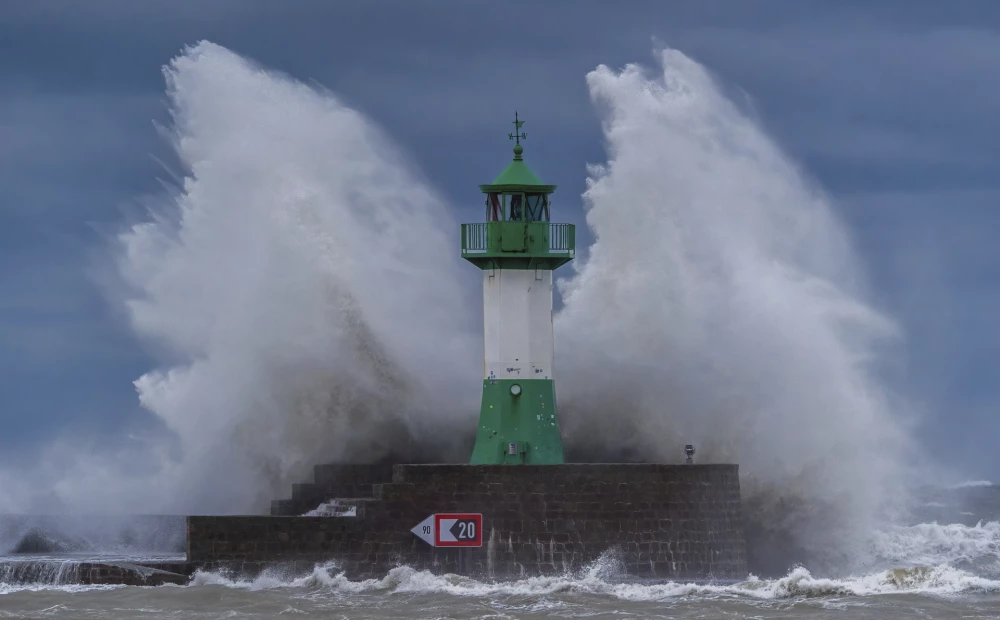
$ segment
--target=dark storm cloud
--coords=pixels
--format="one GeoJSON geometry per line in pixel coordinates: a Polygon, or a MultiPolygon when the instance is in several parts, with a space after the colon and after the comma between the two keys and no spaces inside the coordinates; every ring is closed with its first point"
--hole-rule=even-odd
{"type": "MultiPolygon", "coordinates": [[[[503,163],[508,117],[517,108],[528,120],[528,153],[543,179],[561,185],[556,200],[579,224],[585,162],[600,161],[602,136],[582,77],[598,64],[649,63],[655,38],[706,64],[820,184],[834,195],[871,270],[873,294],[880,305],[899,317],[907,333],[907,356],[897,378],[902,390],[926,400],[928,438],[945,436],[982,454],[985,441],[975,429],[1000,399],[1000,387],[989,372],[1000,346],[991,322],[999,306],[992,276],[1000,259],[988,231],[998,229],[1000,83],[994,78],[1000,51],[1000,4],[992,2],[591,2],[396,2],[123,1],[29,2],[0,4],[0,287],[0,364],[10,372],[0,379],[4,428],[0,446],[19,446],[91,417],[92,429],[137,418],[131,381],[151,365],[92,281],[94,253],[143,194],[157,191],[163,170],[153,157],[167,157],[152,124],[166,120],[160,67],[187,45],[206,38],[296,77],[326,86],[382,124],[465,216],[478,217],[477,183],[488,181],[503,163]]],[[[986,475],[1000,472],[1000,461],[969,458],[986,475]]]]}

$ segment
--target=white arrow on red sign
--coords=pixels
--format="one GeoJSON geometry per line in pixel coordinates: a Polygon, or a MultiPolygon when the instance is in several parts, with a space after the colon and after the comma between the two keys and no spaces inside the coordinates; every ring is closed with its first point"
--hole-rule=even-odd
{"type": "Polygon", "coordinates": [[[481,547],[483,539],[482,514],[476,513],[437,513],[429,516],[410,531],[429,544],[436,547],[481,547]]]}

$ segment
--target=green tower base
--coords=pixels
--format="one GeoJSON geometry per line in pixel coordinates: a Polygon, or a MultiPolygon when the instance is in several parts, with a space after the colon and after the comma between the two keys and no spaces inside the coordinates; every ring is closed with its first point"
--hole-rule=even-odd
{"type": "Polygon", "coordinates": [[[519,464],[564,464],[564,456],[557,418],[554,385],[553,380],[485,379],[484,384],[479,426],[470,463],[474,465],[519,464]],[[512,388],[516,385],[520,387],[520,394],[512,394],[512,388]]]}

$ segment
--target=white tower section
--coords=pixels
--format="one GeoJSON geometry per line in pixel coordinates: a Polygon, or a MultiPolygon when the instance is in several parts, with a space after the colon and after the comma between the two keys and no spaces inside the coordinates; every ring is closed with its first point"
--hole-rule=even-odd
{"type": "Polygon", "coordinates": [[[484,379],[553,379],[553,366],[554,346],[552,313],[553,305],[553,275],[550,269],[484,269],[484,379]]]}

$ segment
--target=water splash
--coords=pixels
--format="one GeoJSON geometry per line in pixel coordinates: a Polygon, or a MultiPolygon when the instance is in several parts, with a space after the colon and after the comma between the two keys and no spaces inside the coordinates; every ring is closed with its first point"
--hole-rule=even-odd
{"type": "Polygon", "coordinates": [[[181,440],[184,475],[175,477],[173,508],[222,511],[258,509],[317,462],[370,461],[391,454],[415,454],[426,444],[447,455],[438,430],[454,416],[473,419],[476,394],[474,338],[460,328],[466,301],[460,294],[457,257],[450,242],[456,227],[442,201],[408,170],[398,153],[371,122],[330,95],[256,66],[217,45],[202,42],[175,59],[165,70],[173,118],[172,137],[178,158],[188,169],[170,210],[122,234],[121,269],[132,291],[126,303],[136,332],[170,350],[175,362],[135,381],[142,405],[159,416],[181,440]],[[467,377],[468,390],[455,389],[455,377],[467,377]],[[213,472],[209,480],[197,472],[213,472]]]}
{"type": "Polygon", "coordinates": [[[357,504],[338,499],[334,499],[321,504],[316,508],[301,514],[305,517],[357,517],[357,504]]]}
{"type": "Polygon", "coordinates": [[[751,118],[729,100],[705,69],[676,50],[664,50],[654,73],[632,64],[619,73],[602,66],[586,76],[592,97],[601,112],[608,151],[608,163],[591,167],[584,199],[588,223],[596,238],[587,261],[574,276],[560,283],[566,306],[556,319],[562,417],[569,441],[590,451],[678,463],[685,443],[696,443],[701,460],[739,462],[747,491],[802,498],[813,514],[796,526],[800,543],[818,549],[841,548],[849,541],[861,541],[883,515],[884,501],[899,488],[906,438],[901,419],[878,375],[881,344],[898,337],[894,324],[865,301],[861,274],[845,231],[822,192],[812,185],[751,118]]]}
{"type": "Polygon", "coordinates": [[[1000,522],[992,521],[969,526],[954,524],[923,523],[910,526],[885,526],[875,533],[873,546],[876,556],[884,562],[894,566],[924,566],[947,565],[974,571],[978,574],[1000,577],[1000,522]]]}
{"type": "MultiPolygon", "coordinates": [[[[466,272],[453,245],[457,228],[448,209],[369,120],[331,95],[255,65],[218,46],[204,42],[182,52],[165,70],[173,122],[167,131],[183,169],[181,184],[144,221],[121,234],[119,263],[127,311],[136,333],[163,352],[163,365],[135,381],[141,403],[176,436],[176,444],[155,442],[136,452],[148,469],[140,475],[123,475],[122,459],[87,460],[52,487],[65,506],[91,508],[112,504],[122,511],[259,512],[318,461],[375,460],[388,455],[464,460],[468,445],[442,445],[443,427],[472,428],[478,408],[479,312],[460,288],[466,272]]],[[[908,436],[877,373],[881,343],[897,338],[895,325],[865,302],[862,278],[847,236],[825,198],[752,120],[728,99],[704,69],[677,51],[665,50],[657,74],[633,65],[618,73],[601,66],[586,78],[604,122],[609,161],[591,169],[584,205],[596,241],[579,271],[559,284],[566,304],[556,318],[561,416],[571,453],[676,463],[684,443],[696,443],[700,461],[739,461],[749,497],[792,499],[793,511],[764,500],[760,519],[814,555],[860,556],[899,479],[908,436]]]]}
{"type": "Polygon", "coordinates": [[[630,582],[625,575],[610,573],[600,560],[593,565],[575,573],[507,581],[486,582],[452,574],[438,575],[404,566],[393,569],[382,578],[353,581],[346,579],[334,563],[318,565],[309,573],[296,575],[277,569],[265,572],[254,578],[240,578],[216,572],[195,573],[191,586],[215,585],[253,591],[283,588],[303,588],[329,590],[341,596],[373,592],[400,594],[445,594],[457,597],[483,598],[500,596],[543,597],[558,594],[583,594],[614,598],[625,601],[664,601],[684,598],[774,600],[799,599],[808,597],[879,596],[899,594],[951,595],[965,593],[1000,593],[1000,582],[984,578],[947,566],[890,569],[839,579],[816,578],[806,568],[798,567],[778,579],[761,579],[754,577],[735,583],[679,582],[645,583],[630,582]]]}
{"type": "Polygon", "coordinates": [[[72,560],[25,560],[21,561],[0,561],[0,586],[28,586],[32,585],[45,586],[58,586],[78,584],[80,580],[80,568],[81,562],[72,560]]]}

